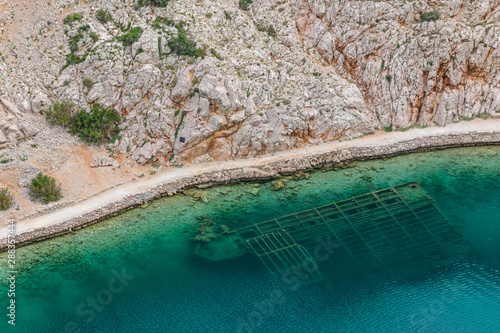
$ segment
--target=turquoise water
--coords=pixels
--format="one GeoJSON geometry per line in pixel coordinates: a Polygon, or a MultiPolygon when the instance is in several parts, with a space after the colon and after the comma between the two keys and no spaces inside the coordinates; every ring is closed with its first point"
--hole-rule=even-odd
{"type": "Polygon", "coordinates": [[[500,332],[500,146],[456,149],[397,157],[389,160],[358,163],[350,168],[311,173],[309,179],[297,180],[285,178],[285,189],[274,192],[271,183],[251,183],[189,191],[191,195],[201,192],[208,202],[197,201],[186,195],[161,199],[144,208],[137,209],[73,234],[18,249],[16,292],[16,327],[7,325],[6,270],[6,254],[0,254],[1,300],[3,312],[0,332],[500,332]],[[375,277],[367,274],[346,282],[327,277],[324,281],[311,285],[272,276],[250,256],[223,263],[206,262],[193,256],[191,238],[199,226],[196,217],[206,215],[218,223],[233,227],[257,222],[412,181],[419,181],[477,253],[447,266],[403,278],[389,274],[375,277]]]}

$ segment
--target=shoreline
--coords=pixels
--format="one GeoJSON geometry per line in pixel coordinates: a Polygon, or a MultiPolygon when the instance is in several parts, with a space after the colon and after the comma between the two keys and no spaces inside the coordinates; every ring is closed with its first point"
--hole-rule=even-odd
{"type": "MultiPolygon", "coordinates": [[[[61,206],[54,205],[54,210],[39,216],[31,217],[16,222],[16,245],[21,246],[66,234],[114,216],[164,196],[171,196],[186,189],[197,186],[207,187],[219,184],[225,184],[255,180],[268,180],[302,171],[309,171],[325,167],[345,164],[355,161],[386,158],[418,152],[458,147],[496,145],[500,145],[500,120],[496,119],[482,120],[476,119],[472,121],[451,124],[446,127],[431,127],[423,129],[414,129],[404,132],[379,132],[359,138],[341,142],[331,142],[278,153],[272,156],[267,155],[245,159],[187,166],[183,168],[167,168],[151,178],[137,180],[117,186],[74,203],[69,202],[61,206]]],[[[3,222],[0,231],[0,252],[5,251],[7,247],[7,224],[3,222]]]]}

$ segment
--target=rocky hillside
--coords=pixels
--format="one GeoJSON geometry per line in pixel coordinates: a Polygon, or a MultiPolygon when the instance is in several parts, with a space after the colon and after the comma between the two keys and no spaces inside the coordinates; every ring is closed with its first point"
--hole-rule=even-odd
{"type": "Polygon", "coordinates": [[[327,141],[357,137],[381,127],[405,128],[415,125],[442,125],[479,115],[494,114],[500,109],[498,74],[498,45],[500,38],[498,1],[400,1],[296,0],[292,1],[246,0],[169,0],[119,1],[28,0],[22,1],[0,0],[0,149],[14,145],[18,140],[36,135],[47,124],[41,112],[57,101],[70,100],[80,109],[89,110],[94,103],[114,109],[124,118],[120,139],[110,146],[139,163],[179,161],[203,162],[264,154],[327,141]]]}

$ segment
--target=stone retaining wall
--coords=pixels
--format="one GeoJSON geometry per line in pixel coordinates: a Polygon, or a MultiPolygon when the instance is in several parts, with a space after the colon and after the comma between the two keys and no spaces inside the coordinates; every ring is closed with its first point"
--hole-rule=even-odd
{"type": "MultiPolygon", "coordinates": [[[[206,173],[194,176],[190,176],[153,186],[146,192],[128,196],[124,200],[105,206],[76,218],[67,221],[61,224],[39,229],[16,236],[17,246],[24,245],[72,232],[79,229],[146,203],[166,195],[170,196],[188,188],[201,185],[225,184],[250,180],[266,180],[293,173],[321,168],[327,166],[334,166],[355,161],[384,158],[416,152],[456,147],[491,145],[500,145],[500,133],[494,132],[471,132],[466,134],[453,134],[424,137],[381,146],[369,147],[352,147],[339,149],[324,153],[314,155],[247,167],[229,169],[206,173]]],[[[0,251],[6,251],[6,238],[0,240],[0,251]]]]}

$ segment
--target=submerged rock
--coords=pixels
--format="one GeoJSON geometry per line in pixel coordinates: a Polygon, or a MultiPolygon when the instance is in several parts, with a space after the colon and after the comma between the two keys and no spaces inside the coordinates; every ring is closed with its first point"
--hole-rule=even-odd
{"type": "Polygon", "coordinates": [[[255,196],[257,196],[259,194],[260,188],[254,188],[249,192],[255,196]]]}
{"type": "Polygon", "coordinates": [[[295,173],[292,177],[292,179],[297,180],[309,179],[310,177],[311,176],[307,173],[302,172],[299,172],[295,173]]]}
{"type": "Polygon", "coordinates": [[[274,181],[276,182],[272,182],[272,184],[273,190],[277,191],[282,190],[285,186],[285,182],[283,181],[274,181]]]}
{"type": "Polygon", "coordinates": [[[198,200],[204,203],[208,203],[209,202],[208,195],[205,193],[198,193],[193,196],[193,198],[196,200],[198,200]]]}

